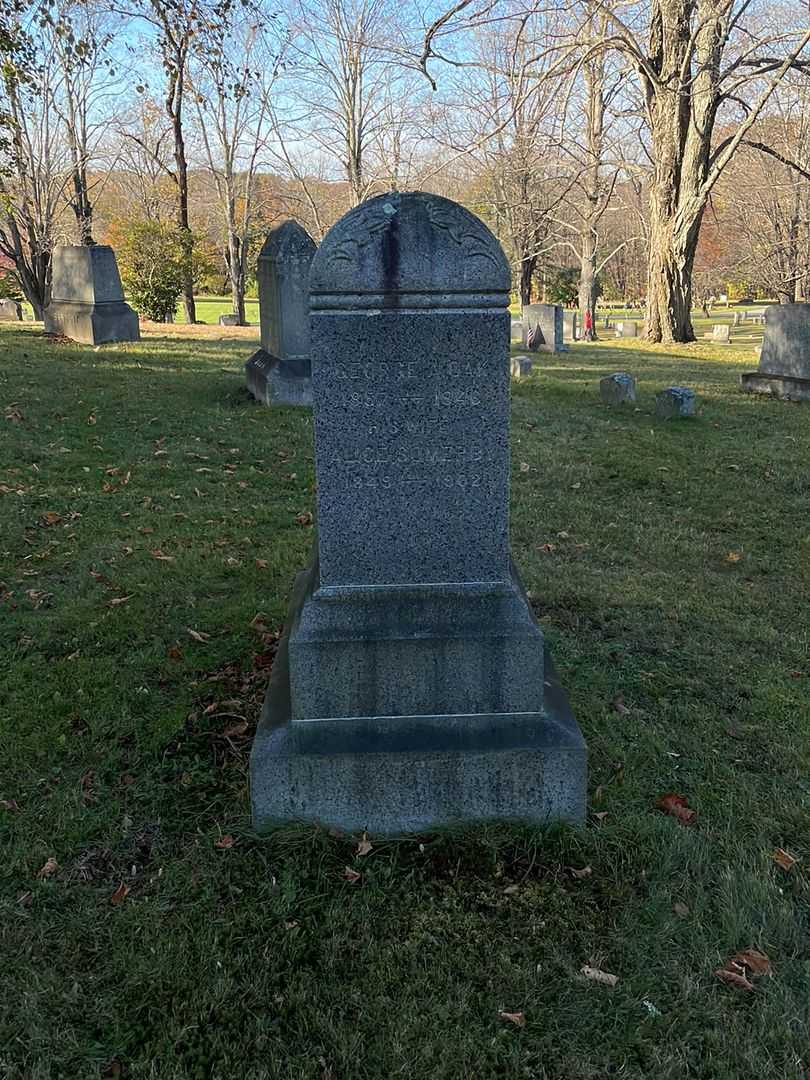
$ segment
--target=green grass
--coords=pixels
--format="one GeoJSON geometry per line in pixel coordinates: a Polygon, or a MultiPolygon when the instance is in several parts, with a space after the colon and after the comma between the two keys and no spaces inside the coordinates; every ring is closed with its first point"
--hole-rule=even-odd
{"type": "MultiPolygon", "coordinates": [[[[200,296],[195,298],[196,316],[198,321],[207,324],[218,324],[220,315],[233,313],[233,305],[231,297],[206,297],[200,296]]],[[[248,299],[245,303],[245,316],[248,323],[259,324],[259,312],[258,299],[248,299]]],[[[185,323],[184,310],[181,301],[177,308],[176,322],[185,323]]]]}
{"type": "Polygon", "coordinates": [[[292,576],[306,561],[313,532],[295,518],[314,507],[311,419],[302,411],[261,408],[242,389],[246,342],[151,335],[139,344],[98,349],[44,341],[32,327],[0,329],[0,687],[0,956],[0,1076],[7,1080],[56,1078],[370,1080],[404,1077],[560,1080],[806,1077],[810,1054],[808,914],[810,663],[806,609],[810,575],[810,408],[741,395],[736,377],[754,366],[751,351],[698,345],[672,351],[613,341],[540,359],[533,376],[513,388],[513,548],[590,748],[590,822],[582,831],[499,827],[383,842],[360,858],[354,838],[302,827],[259,840],[250,831],[246,783],[250,739],[292,576]],[[726,985],[712,974],[732,953],[751,945],[769,954],[774,969],[750,995],[726,985]],[[701,414],[693,421],[661,422],[651,415],[655,389],[677,381],[698,390],[701,414]],[[619,368],[637,373],[638,409],[612,412],[598,402],[597,378],[619,368]],[[672,790],[686,796],[699,817],[690,829],[654,810],[657,797],[672,790]],[[620,976],[615,990],[586,982],[579,973],[586,963],[620,976]],[[787,873],[770,858],[780,846],[801,860],[787,873]],[[501,1011],[526,1013],[524,1028],[498,1018],[501,1011]],[[347,865],[363,875],[354,886],[343,877],[347,865]],[[50,857],[59,869],[37,877],[50,857]]]}

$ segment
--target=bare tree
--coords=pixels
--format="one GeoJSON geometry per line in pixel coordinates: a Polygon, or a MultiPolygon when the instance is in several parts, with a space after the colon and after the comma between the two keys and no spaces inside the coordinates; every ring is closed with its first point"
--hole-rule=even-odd
{"type": "Polygon", "coordinates": [[[211,42],[207,37],[197,40],[190,73],[195,107],[206,158],[216,188],[224,229],[224,252],[233,301],[233,311],[242,326],[245,320],[245,292],[258,186],[256,182],[261,155],[271,131],[270,104],[283,46],[259,26],[259,19],[239,27],[233,26],[225,36],[211,42]]]}

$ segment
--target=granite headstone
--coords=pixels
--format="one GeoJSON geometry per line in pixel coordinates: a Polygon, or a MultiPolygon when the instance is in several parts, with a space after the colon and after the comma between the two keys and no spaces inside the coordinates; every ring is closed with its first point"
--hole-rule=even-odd
{"type": "Polygon", "coordinates": [[[765,312],[765,329],[758,371],[741,375],[741,385],[744,391],[768,394],[787,400],[810,401],[810,303],[769,306],[765,312]]]}
{"type": "Polygon", "coordinates": [[[656,416],[666,419],[694,416],[696,401],[694,391],[688,388],[678,386],[674,386],[665,389],[656,395],[656,416]]]}
{"type": "Polygon", "coordinates": [[[561,306],[549,304],[530,304],[523,307],[523,321],[526,336],[525,345],[531,351],[540,351],[556,353],[567,349],[563,339],[563,310],[561,306]]]}
{"type": "Polygon", "coordinates": [[[637,337],[638,327],[637,322],[626,320],[616,321],[615,328],[615,338],[633,338],[637,337]]]}
{"type": "Polygon", "coordinates": [[[496,240],[480,220],[458,204],[427,193],[389,193],[353,208],[328,233],[311,266],[311,312],[318,536],[313,562],[298,578],[251,758],[252,819],[259,829],[287,820],[304,819],[389,835],[459,820],[498,818],[584,820],[586,751],[509,554],[509,265],[496,240]]]}
{"type": "Polygon", "coordinates": [[[16,300],[6,298],[0,300],[0,322],[16,322],[22,320],[22,311],[21,306],[16,300]]]}
{"type": "Polygon", "coordinates": [[[290,219],[269,233],[259,256],[257,270],[260,313],[261,346],[246,363],[246,379],[249,390],[258,400],[267,405],[280,404],[307,406],[312,404],[310,351],[309,292],[309,271],[317,246],[304,228],[290,219]]]}
{"type": "Polygon", "coordinates": [[[52,254],[52,267],[51,300],[44,312],[44,328],[47,333],[59,334],[80,342],[93,345],[140,340],[139,320],[136,313],[125,301],[114,252],[108,245],[66,245],[55,247],[52,254]]]}
{"type": "Polygon", "coordinates": [[[578,341],[578,311],[573,309],[563,309],[562,315],[563,323],[563,339],[566,343],[578,341]]]}
{"type": "Polygon", "coordinates": [[[518,381],[530,375],[533,367],[534,362],[531,357],[523,355],[511,357],[510,364],[511,377],[518,381]]]}
{"type": "Polygon", "coordinates": [[[600,394],[602,402],[612,405],[619,405],[627,403],[636,403],[636,381],[632,374],[624,372],[618,372],[600,379],[600,394]]]}

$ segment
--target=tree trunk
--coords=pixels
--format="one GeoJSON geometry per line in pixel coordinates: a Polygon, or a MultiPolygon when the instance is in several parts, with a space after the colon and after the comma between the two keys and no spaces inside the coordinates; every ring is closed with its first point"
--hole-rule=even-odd
{"type": "Polygon", "coordinates": [[[692,291],[692,272],[704,207],[699,207],[696,213],[685,212],[683,205],[679,206],[665,178],[654,176],[650,196],[650,222],[646,330],[646,340],[668,344],[695,341],[695,334],[691,319],[692,291]],[[678,217],[686,224],[678,224],[678,217]]]}
{"type": "Polygon", "coordinates": [[[182,118],[186,56],[185,47],[180,47],[174,58],[174,69],[170,72],[166,108],[172,123],[174,142],[175,174],[178,201],[177,216],[183,260],[183,285],[182,294],[186,321],[190,324],[196,323],[196,308],[193,290],[193,253],[194,241],[189,222],[188,173],[182,118]]]}
{"type": "MultiPolygon", "coordinates": [[[[581,253],[581,265],[578,292],[578,304],[580,316],[581,328],[580,336],[582,340],[593,341],[597,340],[596,323],[595,317],[597,296],[596,253],[592,245],[586,242],[581,253]]],[[[587,240],[584,234],[582,240],[587,240]]]]}
{"type": "Polygon", "coordinates": [[[537,256],[527,255],[521,258],[520,264],[519,289],[521,309],[532,303],[532,287],[534,274],[537,262],[537,256]]]}

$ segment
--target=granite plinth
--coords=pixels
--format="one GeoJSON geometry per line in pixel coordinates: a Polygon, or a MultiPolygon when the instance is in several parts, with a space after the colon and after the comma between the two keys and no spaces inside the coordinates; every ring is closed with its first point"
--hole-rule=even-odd
{"type": "Polygon", "coordinates": [[[511,358],[510,363],[510,373],[512,378],[518,381],[530,375],[532,371],[534,362],[531,357],[520,355],[511,358]]]}
{"type": "Polygon", "coordinates": [[[800,378],[776,374],[769,374],[759,371],[744,374],[740,376],[741,386],[744,391],[768,395],[787,401],[810,401],[810,378],[800,378]]]}
{"type": "Polygon", "coordinates": [[[80,342],[94,345],[124,341],[139,341],[140,337],[138,316],[125,302],[113,248],[106,245],[82,246],[81,245],[55,246],[52,257],[52,272],[51,301],[44,312],[44,326],[47,333],[59,334],[80,342]]]}
{"type": "Polygon", "coordinates": [[[536,708],[520,712],[377,715],[296,721],[292,717],[295,676],[291,688],[290,643],[308,595],[313,591],[314,568],[297,576],[289,620],[272,671],[270,686],[251,754],[251,797],[254,826],[260,830],[293,820],[317,821],[348,830],[365,829],[376,835],[419,831],[464,820],[513,819],[582,823],[585,817],[587,750],[548,655],[543,656],[542,636],[537,628],[535,668],[545,673],[536,689],[536,708]]]}
{"type": "Polygon", "coordinates": [[[62,335],[78,342],[94,345],[109,343],[141,340],[137,313],[123,301],[99,303],[79,303],[62,300],[52,300],[44,312],[44,328],[46,333],[62,335]]]}
{"type": "Polygon", "coordinates": [[[297,358],[293,360],[283,360],[268,353],[260,347],[245,364],[246,380],[249,391],[257,400],[266,405],[312,406],[311,374],[309,357],[297,358]]]}
{"type": "Polygon", "coordinates": [[[299,607],[291,614],[290,667],[293,682],[292,715],[295,720],[384,715],[453,713],[523,712],[537,709],[542,699],[542,636],[512,567],[507,582],[341,590],[324,588],[316,561],[306,577],[306,592],[299,607]]]}

